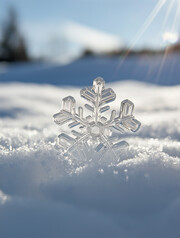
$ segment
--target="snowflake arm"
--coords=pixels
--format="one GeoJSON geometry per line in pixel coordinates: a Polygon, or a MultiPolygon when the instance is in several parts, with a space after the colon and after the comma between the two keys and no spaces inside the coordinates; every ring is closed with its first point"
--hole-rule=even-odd
{"type": "Polygon", "coordinates": [[[133,132],[134,132],[138,131],[141,125],[141,123],[137,120],[135,119],[133,115],[134,105],[130,100],[127,99],[121,102],[120,111],[119,115],[116,118],[116,112],[114,109],[111,113],[111,117],[109,121],[106,124],[107,127],[112,127],[118,131],[123,133],[125,130],[129,130],[133,132]]]}
{"type": "MultiPolygon", "coordinates": [[[[83,108],[81,107],[78,108],[78,113],[76,113],[76,107],[75,109],[76,103],[76,102],[74,98],[70,96],[69,96],[63,99],[63,109],[58,113],[53,115],[55,123],[61,126],[67,123],[69,123],[68,126],[70,129],[79,125],[80,125],[83,127],[87,127],[88,125],[87,121],[83,118],[83,108]]],[[[79,141],[84,137],[85,133],[81,133],[75,130],[72,130],[71,132],[74,137],[68,135],[64,133],[62,133],[58,136],[60,145],[67,150],[68,149],[69,149],[74,145],[72,144],[76,144],[76,141],[79,141]]]]}

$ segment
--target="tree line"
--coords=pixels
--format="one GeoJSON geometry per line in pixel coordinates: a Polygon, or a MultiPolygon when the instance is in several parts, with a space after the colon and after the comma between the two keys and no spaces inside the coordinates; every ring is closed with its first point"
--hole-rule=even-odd
{"type": "Polygon", "coordinates": [[[0,35],[0,61],[11,62],[25,61],[29,61],[29,59],[27,47],[25,40],[19,28],[17,14],[14,8],[11,8],[8,10],[8,14],[6,18],[2,23],[2,25],[0,35]]]}

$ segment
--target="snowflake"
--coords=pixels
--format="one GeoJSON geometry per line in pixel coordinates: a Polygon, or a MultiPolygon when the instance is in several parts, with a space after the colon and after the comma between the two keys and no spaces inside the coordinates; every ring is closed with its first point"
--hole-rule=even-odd
{"type": "Polygon", "coordinates": [[[87,100],[91,104],[85,104],[85,108],[89,110],[92,114],[85,117],[83,114],[83,108],[78,106],[78,111],[76,111],[76,103],[75,99],[71,95],[63,99],[63,109],[58,113],[53,116],[55,123],[61,126],[68,123],[68,126],[71,130],[71,136],[64,133],[59,134],[59,142],[60,146],[64,149],[64,152],[70,151],[76,147],[81,144],[85,144],[87,148],[94,146],[95,151],[98,152],[106,148],[110,149],[114,154],[114,149],[128,144],[124,141],[117,141],[117,137],[113,137],[113,132],[117,132],[121,134],[125,133],[128,130],[135,132],[140,128],[141,123],[133,117],[133,113],[134,105],[131,101],[127,99],[121,102],[120,111],[117,116],[116,110],[112,110],[109,120],[104,116],[101,115],[111,108],[105,104],[107,104],[115,100],[116,96],[115,92],[110,88],[105,89],[105,83],[102,78],[98,77],[93,82],[93,87],[83,88],[80,92],[80,96],[87,100]],[[76,130],[72,129],[72,128],[76,127],[76,130]]]}

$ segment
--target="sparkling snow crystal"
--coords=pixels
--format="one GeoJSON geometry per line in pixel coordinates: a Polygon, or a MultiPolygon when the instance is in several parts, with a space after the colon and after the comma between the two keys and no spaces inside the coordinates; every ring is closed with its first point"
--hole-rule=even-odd
{"type": "Polygon", "coordinates": [[[127,99],[121,102],[120,111],[117,116],[116,110],[112,110],[111,114],[109,119],[101,115],[110,109],[110,108],[107,104],[115,100],[116,96],[115,92],[110,88],[105,89],[105,83],[102,78],[98,77],[93,82],[93,87],[83,88],[80,92],[80,96],[87,100],[91,104],[85,104],[85,108],[89,110],[92,114],[85,117],[83,114],[83,108],[78,106],[78,111],[76,111],[76,103],[75,99],[71,95],[63,99],[63,109],[58,113],[53,116],[55,123],[61,126],[67,123],[70,129],[76,127],[76,130],[72,129],[71,132],[71,136],[64,133],[59,134],[59,142],[60,146],[64,149],[64,152],[68,152],[74,150],[83,146],[87,150],[93,149],[95,152],[103,151],[106,149],[110,150],[115,155],[114,149],[124,146],[128,145],[127,142],[118,139],[118,136],[114,136],[115,132],[122,134],[127,130],[135,132],[140,128],[141,123],[133,117],[133,113],[134,105],[131,101],[127,99]]]}

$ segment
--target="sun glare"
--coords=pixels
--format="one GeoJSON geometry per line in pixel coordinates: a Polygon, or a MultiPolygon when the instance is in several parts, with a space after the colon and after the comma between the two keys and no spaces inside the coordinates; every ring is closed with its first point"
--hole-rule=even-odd
{"type": "Polygon", "coordinates": [[[164,32],[162,34],[162,40],[167,44],[175,44],[179,39],[179,34],[180,28],[179,30],[180,24],[179,26],[180,18],[180,0],[168,0],[167,5],[167,11],[163,22],[162,31],[164,30],[164,32]],[[168,22],[170,26],[171,25],[170,29],[167,32],[167,26],[168,22]],[[170,18],[170,14],[171,16],[173,12],[174,17],[172,18],[170,18]],[[175,8],[175,12],[174,10],[175,8]]]}
{"type": "Polygon", "coordinates": [[[175,44],[177,42],[179,37],[178,33],[166,32],[162,35],[162,37],[164,42],[172,44],[175,44]]]}
{"type": "MultiPolygon", "coordinates": [[[[159,29],[160,37],[161,37],[163,42],[162,46],[172,44],[176,44],[180,39],[180,0],[159,0],[154,7],[150,13],[147,17],[139,30],[131,43],[131,44],[123,58],[121,58],[120,62],[117,68],[117,73],[126,58],[142,37],[144,34],[149,28],[161,11],[164,8],[166,12],[163,19],[161,29],[159,29]]],[[[164,51],[163,57],[162,58],[161,63],[157,77],[157,81],[159,77],[164,66],[164,64],[168,55],[168,46],[164,51]]]]}
{"type": "Polygon", "coordinates": [[[151,11],[149,15],[144,22],[142,26],[133,40],[133,41],[129,49],[129,50],[133,49],[136,44],[144,34],[146,31],[150,26],[157,16],[163,7],[164,7],[167,9],[166,14],[164,17],[164,19],[162,25],[162,38],[164,42],[175,43],[178,41],[179,37],[179,33],[180,29],[179,30],[180,24],[180,0],[159,0],[152,11],[151,11]],[[167,23],[170,23],[171,21],[171,26],[169,30],[167,30],[167,23]],[[170,19],[170,18],[173,12],[174,17],[170,19]],[[175,9],[175,13],[174,11],[175,9]]]}

